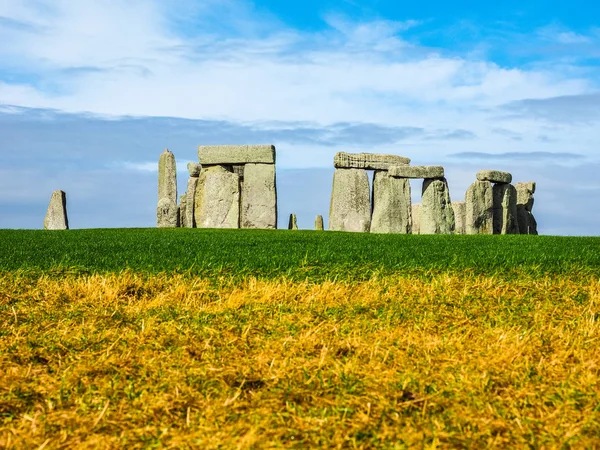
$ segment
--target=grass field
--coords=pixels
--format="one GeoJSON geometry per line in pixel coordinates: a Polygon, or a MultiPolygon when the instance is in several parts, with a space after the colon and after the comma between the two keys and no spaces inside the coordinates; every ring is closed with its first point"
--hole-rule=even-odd
{"type": "Polygon", "coordinates": [[[307,232],[164,230],[84,230],[66,232],[0,231],[0,448],[449,448],[592,448],[600,446],[600,239],[517,236],[387,236],[307,232]]]}

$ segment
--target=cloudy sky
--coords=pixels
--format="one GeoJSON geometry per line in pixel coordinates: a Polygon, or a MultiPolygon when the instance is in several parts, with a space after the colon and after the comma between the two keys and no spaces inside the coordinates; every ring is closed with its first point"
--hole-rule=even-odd
{"type": "MultiPolygon", "coordinates": [[[[0,228],[41,228],[52,190],[66,190],[72,228],[155,226],[157,160],[164,147],[172,150],[178,159],[180,193],[185,189],[187,161],[197,160],[196,147],[203,144],[268,143],[277,145],[280,227],[286,225],[289,212],[298,213],[300,228],[311,228],[316,214],[327,216],[333,169],[333,156],[337,151],[391,153],[410,157],[414,164],[444,165],[453,200],[462,200],[478,169],[489,168],[512,171],[515,181],[538,181],[534,211],[543,234],[600,235],[600,3],[587,0],[506,0],[490,9],[486,2],[426,0],[411,3],[394,0],[171,0],[0,0],[0,228]]],[[[413,199],[419,202],[421,183],[413,182],[413,199]]]]}

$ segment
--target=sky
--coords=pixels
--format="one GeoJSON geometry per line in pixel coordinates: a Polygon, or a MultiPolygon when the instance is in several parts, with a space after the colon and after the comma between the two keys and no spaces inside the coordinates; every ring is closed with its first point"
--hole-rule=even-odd
{"type": "MultiPolygon", "coordinates": [[[[167,147],[177,156],[179,194],[185,191],[188,161],[197,161],[197,145],[263,143],[276,145],[279,227],[286,227],[289,213],[297,213],[300,228],[312,228],[317,213],[327,218],[333,171],[333,157],[337,151],[398,154],[412,159],[412,165],[444,165],[452,199],[460,201],[480,168],[511,171],[514,181],[537,181],[534,212],[542,235],[600,235],[600,2],[585,1],[509,0],[496,4],[468,1],[256,0],[0,0],[0,228],[41,228],[52,190],[66,191],[71,228],[152,227],[156,222],[158,156],[167,147]]],[[[413,201],[420,201],[421,181],[411,181],[413,201]]]]}

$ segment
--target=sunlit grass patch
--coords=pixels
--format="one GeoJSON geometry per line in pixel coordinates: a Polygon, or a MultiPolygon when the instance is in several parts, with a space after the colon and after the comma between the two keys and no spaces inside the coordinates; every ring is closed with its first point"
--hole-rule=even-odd
{"type": "Polygon", "coordinates": [[[586,275],[535,276],[524,274],[508,277],[455,273],[424,276],[372,276],[368,281],[298,281],[283,277],[269,280],[248,277],[195,278],[188,275],[151,275],[128,272],[114,275],[73,275],[32,277],[13,272],[0,276],[0,448],[60,447],[95,448],[110,447],[143,448],[155,445],[209,448],[259,448],[282,447],[401,448],[409,446],[576,447],[593,447],[600,433],[599,337],[600,285],[597,277],[586,275]]]}

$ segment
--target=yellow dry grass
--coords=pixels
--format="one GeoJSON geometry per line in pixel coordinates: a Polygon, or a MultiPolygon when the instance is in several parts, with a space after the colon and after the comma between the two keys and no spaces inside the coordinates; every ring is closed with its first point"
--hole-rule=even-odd
{"type": "Polygon", "coordinates": [[[427,278],[394,276],[362,282],[294,282],[287,280],[192,279],[181,276],[147,276],[126,273],[115,275],[68,276],[62,279],[11,274],[0,275],[0,448],[201,448],[205,449],[286,448],[413,448],[479,447],[586,448],[600,447],[600,326],[600,283],[597,278],[516,276],[511,279],[460,274],[438,274],[427,278]]]}

